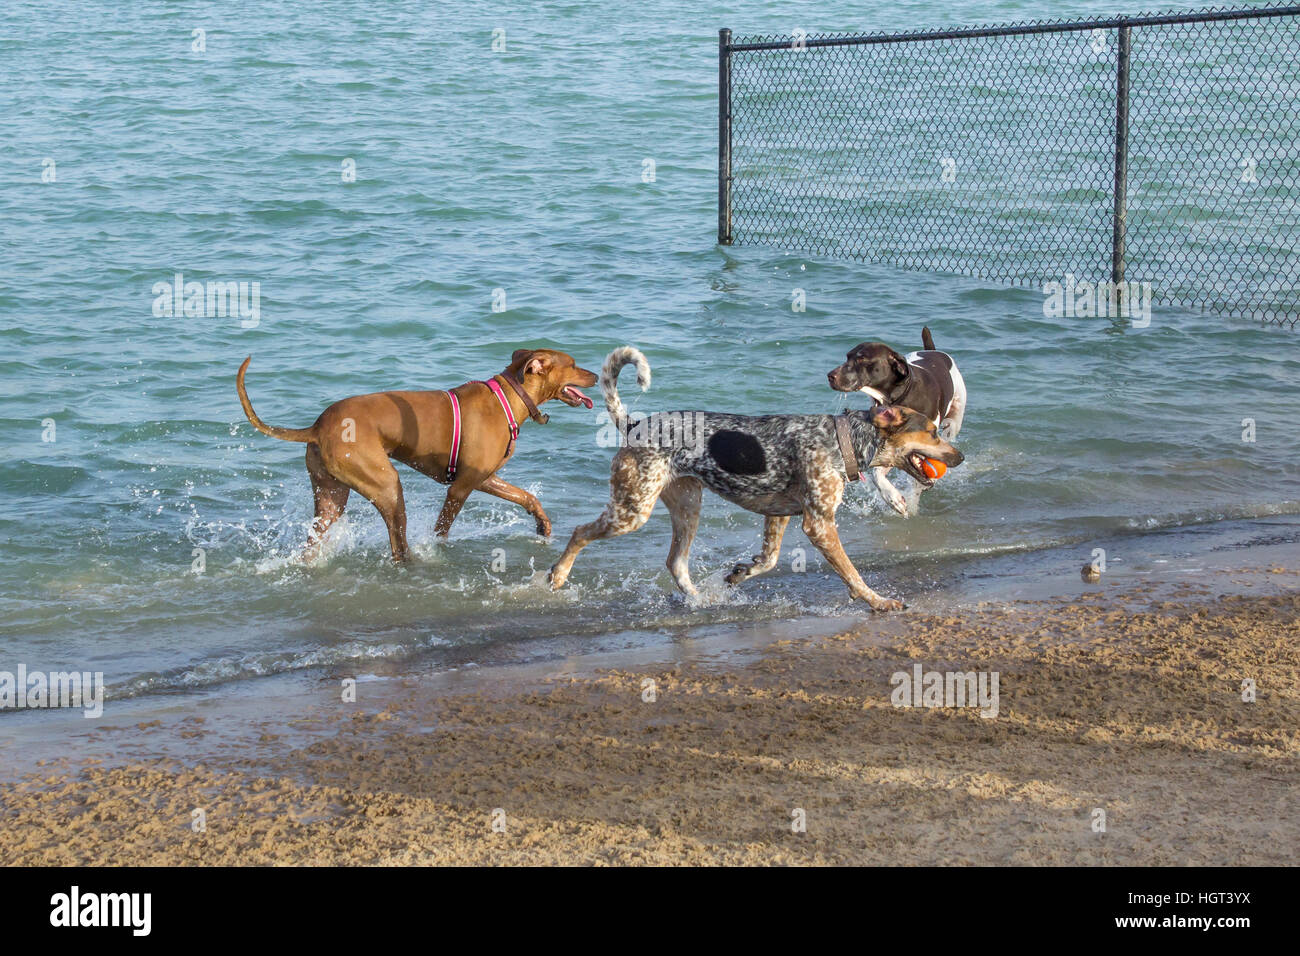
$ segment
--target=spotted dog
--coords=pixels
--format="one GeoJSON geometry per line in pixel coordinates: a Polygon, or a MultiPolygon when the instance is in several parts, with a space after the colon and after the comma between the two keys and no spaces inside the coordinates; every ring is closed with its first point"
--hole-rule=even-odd
{"type": "MultiPolygon", "coordinates": [[[[689,550],[697,528],[704,487],[741,507],[766,516],[762,550],[749,564],[737,564],[726,580],[733,585],[774,568],[790,517],[802,514],[802,529],[848,586],[852,598],[865,600],[875,610],[901,609],[901,601],[880,596],[865,583],[843,550],[834,520],[846,483],[859,477],[858,461],[872,468],[901,468],[925,486],[931,483],[920,466],[923,458],[936,458],[953,467],[963,462],[963,454],[939,437],[934,421],[907,406],[883,405],[869,412],[851,411],[842,415],[780,415],[746,416],[716,413],[664,413],[678,420],[689,415],[696,424],[693,442],[626,443],[613,455],[609,503],[596,521],[576,527],[563,554],[550,570],[551,587],[563,587],[578,553],[592,541],[629,533],[645,524],[657,500],[662,500],[670,513],[673,536],[666,564],[678,587],[689,595],[697,594],[688,569],[689,550]]],[[[623,366],[633,364],[643,391],[650,383],[650,366],[642,352],[627,346],[614,350],[605,360],[600,381],[609,415],[620,431],[628,432],[630,419],[615,386],[623,366]]],[[[642,433],[671,434],[673,429],[638,428],[642,433]]]]}
{"type": "MultiPolygon", "coordinates": [[[[950,354],[936,350],[930,329],[922,328],[923,350],[903,356],[879,341],[861,343],[848,353],[846,361],[828,373],[828,380],[832,389],[845,392],[862,391],[882,405],[904,405],[924,414],[938,426],[940,435],[947,441],[955,440],[961,428],[966,402],[966,390],[963,378],[950,354]]],[[[885,500],[900,514],[908,516],[905,498],[888,479],[888,468],[873,466],[871,475],[874,483],[885,500]]]]}

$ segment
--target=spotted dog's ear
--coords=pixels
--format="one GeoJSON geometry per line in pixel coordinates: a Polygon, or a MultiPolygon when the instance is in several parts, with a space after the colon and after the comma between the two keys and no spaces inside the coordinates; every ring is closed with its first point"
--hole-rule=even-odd
{"type": "Polygon", "coordinates": [[[888,431],[895,430],[904,424],[906,416],[900,406],[892,405],[880,405],[873,409],[871,415],[871,421],[874,427],[882,431],[888,431]]]}

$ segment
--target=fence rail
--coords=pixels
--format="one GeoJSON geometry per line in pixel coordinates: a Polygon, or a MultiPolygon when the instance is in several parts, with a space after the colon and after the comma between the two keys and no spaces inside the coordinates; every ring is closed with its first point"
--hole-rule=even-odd
{"type": "Polygon", "coordinates": [[[725,29],[719,34],[719,243],[760,244],[1022,283],[1149,283],[1155,301],[1260,317],[1294,327],[1300,315],[1300,141],[1295,104],[1300,101],[1300,4],[1257,8],[893,33],[738,38],[725,29]]]}

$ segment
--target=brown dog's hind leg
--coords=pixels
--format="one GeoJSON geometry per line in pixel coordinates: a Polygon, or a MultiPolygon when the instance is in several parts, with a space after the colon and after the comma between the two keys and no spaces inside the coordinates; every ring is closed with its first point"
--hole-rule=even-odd
{"type": "Polygon", "coordinates": [[[493,475],[486,479],[478,486],[478,490],[522,506],[535,519],[538,534],[549,538],[551,531],[551,522],[534,495],[493,475]]]}
{"type": "Polygon", "coordinates": [[[611,464],[610,499],[601,515],[593,522],[576,527],[563,554],[550,570],[549,577],[552,589],[558,589],[565,584],[577,555],[588,544],[595,540],[625,534],[640,528],[647,521],[660,494],[669,480],[670,472],[668,461],[653,451],[626,447],[616,453],[611,464]]]}
{"type": "Polygon", "coordinates": [[[321,458],[319,446],[312,443],[307,445],[306,466],[312,483],[315,513],[308,535],[307,543],[301,555],[303,561],[312,562],[318,557],[324,536],[331,525],[342,515],[351,490],[349,486],[333,477],[325,468],[321,458]]]}
{"type": "Polygon", "coordinates": [[[669,482],[661,493],[660,498],[669,511],[672,525],[672,541],[666,565],[680,589],[688,595],[698,594],[689,574],[689,551],[698,526],[703,486],[699,479],[692,477],[680,477],[669,482]]]}
{"type": "Polygon", "coordinates": [[[381,465],[372,465],[372,470],[351,483],[352,487],[367,498],[378,510],[386,525],[389,534],[391,554],[394,561],[402,562],[408,559],[409,551],[406,535],[406,518],[403,491],[397,470],[386,457],[381,465]]]}
{"type": "Polygon", "coordinates": [[[902,601],[883,597],[868,587],[845,552],[839,539],[833,513],[827,514],[814,510],[805,511],[802,527],[809,540],[820,550],[848,587],[853,598],[866,600],[874,610],[881,611],[903,609],[902,601]]]}
{"type": "Polygon", "coordinates": [[[771,570],[776,564],[779,557],[782,539],[790,520],[790,516],[766,516],[761,553],[753,558],[752,563],[737,563],[725,580],[728,584],[735,585],[753,577],[771,570]]]}

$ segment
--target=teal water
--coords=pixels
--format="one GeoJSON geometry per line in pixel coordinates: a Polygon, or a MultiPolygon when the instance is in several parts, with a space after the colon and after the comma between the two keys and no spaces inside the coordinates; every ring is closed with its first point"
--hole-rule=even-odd
{"type": "Polygon", "coordinates": [[[504,477],[537,493],[555,524],[555,540],[539,540],[526,514],[493,498],[472,497],[445,545],[432,540],[443,488],[404,470],[414,564],[394,569],[379,516],[355,497],[324,561],[310,568],[292,562],[312,512],[301,448],[254,433],[235,400],[234,371],[252,353],[248,390],[264,419],[306,426],[328,402],[363,391],[450,386],[499,371],[519,345],[555,345],[595,369],[612,346],[638,344],[655,367],[652,391],[623,390],[634,410],[700,408],[744,412],[828,412],[859,402],[828,391],[823,377],[857,341],[879,338],[911,350],[926,323],[963,369],[971,401],[959,444],[967,457],[906,521],[885,512],[865,487],[852,491],[839,521],[847,550],[877,589],[914,598],[1012,553],[1028,569],[1046,549],[1077,548],[1082,562],[1099,539],[1300,511],[1297,477],[1300,362],[1294,334],[1248,321],[1159,308],[1145,330],[1094,319],[1044,319],[1041,291],[766,249],[716,246],[716,33],[865,30],[1115,13],[1111,3],[829,3],[659,4],[460,5],[305,3],[200,4],[6,3],[0,10],[0,223],[0,421],[6,453],[0,463],[0,668],[103,670],[117,696],[199,687],[320,666],[365,668],[542,641],[551,636],[665,635],[691,625],[853,613],[843,587],[792,528],[780,570],[731,593],[718,577],[755,548],[762,519],[709,497],[692,561],[707,598],[696,607],[677,598],[662,564],[670,534],[661,510],[641,532],[585,551],[568,590],[552,595],[533,575],[551,565],[571,529],[604,506],[610,449],[598,446],[596,413],[554,406],[550,425],[527,424],[504,477]],[[154,315],[155,285],[179,271],[188,279],[259,282],[260,321],[154,315]],[[791,570],[794,548],[808,550],[808,574],[791,570]],[[807,312],[791,312],[792,290],[806,290],[807,312]],[[195,28],[206,28],[206,53],[190,50],[195,28]],[[506,29],[506,52],[491,51],[493,29],[506,29]],[[494,289],[505,289],[507,311],[492,312],[494,289]],[[41,182],[44,159],[55,160],[55,182],[41,182]],[[1255,421],[1256,442],[1241,441],[1245,418],[1255,421]],[[342,182],[344,160],[355,160],[356,182],[342,182]],[[655,182],[642,182],[644,159],[655,160],[655,182]]]}

